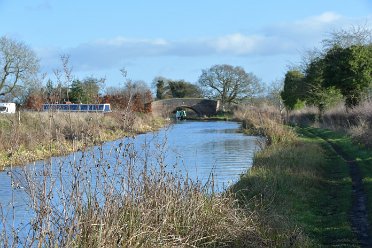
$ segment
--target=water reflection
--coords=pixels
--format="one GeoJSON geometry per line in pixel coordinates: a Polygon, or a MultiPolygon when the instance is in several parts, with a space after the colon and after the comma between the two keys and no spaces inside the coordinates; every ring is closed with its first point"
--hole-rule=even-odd
{"type": "MultiPolygon", "coordinates": [[[[245,171],[251,166],[253,155],[257,148],[256,142],[258,137],[247,136],[237,132],[240,123],[232,122],[185,122],[180,124],[175,125],[169,130],[168,143],[169,150],[176,154],[173,156],[179,155],[180,160],[185,166],[191,176],[205,182],[208,178],[211,172],[213,172],[217,183],[220,188],[227,185],[232,182],[236,181],[241,173],[245,171]]],[[[172,158],[168,158],[170,162],[172,162],[172,158]]]]}

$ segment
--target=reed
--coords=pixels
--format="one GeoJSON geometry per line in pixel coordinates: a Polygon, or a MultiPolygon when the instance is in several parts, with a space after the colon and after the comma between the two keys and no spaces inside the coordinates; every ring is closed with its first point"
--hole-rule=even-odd
{"type": "Polygon", "coordinates": [[[67,154],[75,150],[80,149],[106,141],[117,139],[127,135],[149,131],[157,129],[164,125],[164,121],[156,118],[151,115],[142,115],[131,112],[114,112],[109,114],[97,113],[43,112],[19,112],[18,114],[12,115],[0,115],[0,170],[11,164],[16,165],[26,164],[28,162],[46,158],[57,155],[67,154]]]}
{"type": "Polygon", "coordinates": [[[246,132],[263,136],[267,138],[268,144],[286,143],[294,141],[296,138],[296,133],[289,127],[284,125],[284,121],[282,116],[279,111],[272,107],[267,107],[263,108],[252,106],[239,106],[234,113],[234,118],[242,121],[243,128],[246,132]]]}
{"type": "MultiPolygon", "coordinates": [[[[237,200],[230,194],[214,193],[213,181],[203,185],[178,172],[177,165],[165,165],[166,147],[164,143],[157,142],[155,151],[145,145],[141,157],[134,148],[135,138],[128,137],[108,151],[102,148],[96,149],[88,149],[70,160],[63,160],[56,162],[44,163],[42,167],[34,167],[22,168],[21,172],[11,171],[13,184],[20,186],[27,196],[28,203],[34,214],[32,219],[21,226],[6,226],[2,229],[0,245],[7,247],[170,247],[262,247],[268,245],[256,228],[256,216],[254,212],[248,212],[239,206],[237,200]],[[15,230],[22,230],[21,234],[12,231],[15,230]]],[[[12,215],[2,213],[2,217],[12,215]]]]}

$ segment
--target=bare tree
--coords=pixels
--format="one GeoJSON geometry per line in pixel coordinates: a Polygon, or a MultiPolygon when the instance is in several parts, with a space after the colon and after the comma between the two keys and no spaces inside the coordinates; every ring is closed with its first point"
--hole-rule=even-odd
{"type": "Polygon", "coordinates": [[[284,79],[278,79],[274,81],[273,81],[271,85],[269,86],[267,90],[268,94],[267,97],[271,104],[277,108],[280,112],[281,113],[284,111],[285,107],[283,101],[281,97],[281,91],[283,91],[284,83],[284,79]]]}
{"type": "Polygon", "coordinates": [[[367,25],[351,26],[350,28],[344,29],[336,30],[330,33],[328,38],[324,39],[322,42],[324,47],[326,51],[330,50],[332,47],[337,46],[342,48],[346,48],[351,46],[354,45],[367,45],[372,43],[372,29],[366,24],[367,25]]]}
{"type": "Polygon", "coordinates": [[[259,80],[254,74],[245,72],[244,68],[237,66],[236,67],[229,65],[215,65],[208,69],[203,71],[199,79],[199,84],[203,91],[204,91],[204,95],[210,98],[217,99],[221,100],[222,105],[227,104],[234,103],[240,100],[247,99],[253,96],[262,90],[260,85],[259,80]]]}
{"type": "Polygon", "coordinates": [[[23,43],[4,36],[0,38],[0,96],[6,96],[16,92],[20,92],[26,89],[34,84],[37,80],[37,73],[39,69],[39,62],[34,52],[27,46],[23,43]]]}
{"type": "Polygon", "coordinates": [[[69,64],[70,55],[64,54],[60,56],[60,57],[62,65],[62,70],[58,69],[54,69],[54,74],[56,78],[58,83],[59,96],[60,100],[64,94],[62,93],[66,93],[66,98],[65,100],[69,101],[69,89],[73,81],[72,68],[69,64]],[[62,92],[63,88],[67,92],[62,92]]]}

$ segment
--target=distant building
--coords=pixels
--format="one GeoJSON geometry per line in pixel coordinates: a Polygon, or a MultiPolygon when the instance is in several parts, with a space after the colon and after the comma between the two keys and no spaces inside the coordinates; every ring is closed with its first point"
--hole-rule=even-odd
{"type": "Polygon", "coordinates": [[[11,113],[15,113],[16,111],[16,104],[14,103],[0,103],[0,113],[7,113],[5,114],[11,113]]]}

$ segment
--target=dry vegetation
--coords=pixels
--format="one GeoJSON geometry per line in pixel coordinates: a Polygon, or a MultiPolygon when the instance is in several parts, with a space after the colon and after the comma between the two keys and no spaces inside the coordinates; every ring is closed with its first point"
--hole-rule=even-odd
{"type": "MultiPolygon", "coordinates": [[[[268,246],[269,242],[265,240],[257,228],[255,213],[240,207],[232,194],[215,194],[212,181],[206,185],[193,181],[186,176],[178,173],[177,165],[172,165],[172,171],[166,168],[170,165],[164,164],[166,151],[164,143],[158,143],[154,151],[148,146],[144,146],[143,156],[139,156],[134,147],[135,138],[127,137],[109,151],[88,149],[70,160],[65,160],[58,163],[44,163],[42,167],[24,167],[21,172],[11,172],[13,185],[18,185],[26,193],[29,206],[35,214],[33,218],[22,226],[12,226],[10,221],[0,229],[0,245],[7,247],[259,247],[268,246]]],[[[0,206],[2,217],[13,215],[5,212],[6,206],[0,206]]],[[[15,210],[10,208],[10,212],[15,210]]]]}
{"type": "Polygon", "coordinates": [[[137,114],[133,112],[114,112],[109,114],[95,113],[31,112],[20,112],[20,114],[10,115],[0,115],[0,170],[11,164],[18,165],[56,155],[66,154],[78,149],[83,149],[88,146],[119,138],[128,135],[154,130],[164,125],[163,121],[155,118],[148,114],[137,114]]]}
{"type": "Polygon", "coordinates": [[[350,136],[356,141],[369,147],[372,147],[372,101],[366,101],[351,109],[346,109],[343,104],[328,110],[319,119],[317,110],[314,108],[307,108],[292,112],[289,119],[290,123],[301,125],[312,125],[344,133],[350,136]]]}
{"type": "Polygon", "coordinates": [[[235,118],[242,121],[243,125],[243,129],[248,132],[266,137],[268,140],[268,144],[287,143],[294,141],[296,137],[296,134],[289,127],[285,126],[282,115],[274,107],[268,106],[262,107],[248,106],[244,106],[237,109],[234,113],[235,118]]]}
{"type": "MultiPolygon", "coordinates": [[[[213,181],[206,185],[190,180],[186,175],[178,174],[177,165],[164,164],[166,152],[164,143],[156,144],[156,150],[151,150],[149,146],[143,146],[143,156],[139,156],[134,149],[134,138],[126,137],[116,146],[105,152],[100,145],[104,139],[115,137],[120,130],[120,136],[142,123],[143,127],[154,120],[145,116],[133,118],[118,112],[114,119],[114,115],[78,115],[64,114],[58,115],[27,113],[29,125],[45,136],[45,145],[58,149],[57,143],[66,142],[76,147],[83,145],[85,140],[91,144],[97,143],[99,152],[81,148],[81,155],[74,156],[72,160],[51,163],[45,162],[42,167],[23,168],[21,172],[11,172],[12,185],[18,185],[26,193],[29,206],[36,215],[22,226],[12,226],[12,221],[0,228],[0,245],[7,247],[205,247],[312,247],[340,238],[341,242],[354,243],[346,214],[350,197],[342,195],[330,198],[329,192],[344,192],[349,195],[349,185],[334,183],[336,179],[326,179],[327,158],[320,144],[300,140],[292,128],[284,125],[280,113],[271,108],[243,107],[235,111],[235,118],[241,119],[246,130],[268,137],[265,149],[255,155],[253,167],[227,192],[214,193],[213,181]],[[328,216],[327,207],[329,203],[335,212],[328,216]],[[335,206],[329,202],[333,198],[338,202],[335,206]],[[45,128],[35,128],[41,124],[45,128]],[[346,199],[346,203],[338,204],[346,199]]],[[[17,123],[18,119],[2,119],[2,125],[9,123],[20,129],[25,128],[25,122],[17,123]]],[[[14,209],[0,205],[0,218],[9,217],[14,209]]],[[[21,140],[37,136],[28,136],[24,133],[14,140],[21,140]]],[[[31,139],[30,143],[24,142],[26,147],[37,142],[31,139]]],[[[342,181],[346,176],[337,172],[342,181]]]]}
{"type": "Polygon", "coordinates": [[[250,212],[255,212],[258,223],[258,229],[271,247],[319,247],[323,245],[330,246],[356,246],[356,241],[350,226],[348,212],[351,205],[351,185],[346,164],[331,152],[322,141],[315,138],[310,138],[303,129],[297,130],[284,124],[284,117],[275,108],[246,106],[239,109],[235,112],[235,117],[243,121],[244,127],[255,133],[263,135],[268,139],[267,146],[261,151],[255,154],[253,167],[242,176],[239,182],[232,187],[232,191],[236,193],[237,198],[250,212]],[[304,132],[299,136],[296,132],[304,132]],[[334,162],[339,166],[334,166],[334,162]]]}

